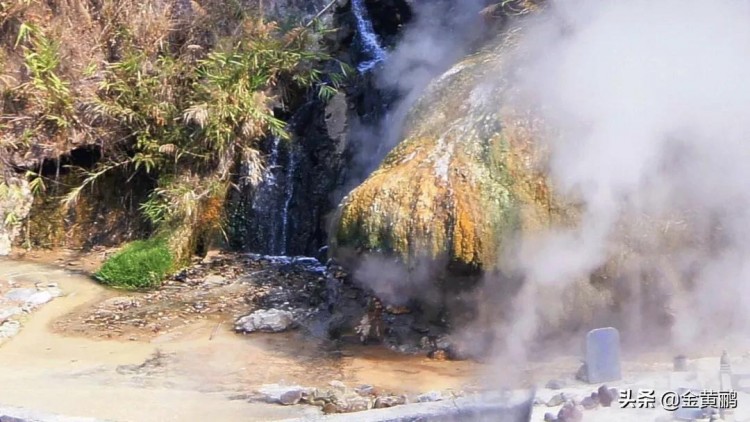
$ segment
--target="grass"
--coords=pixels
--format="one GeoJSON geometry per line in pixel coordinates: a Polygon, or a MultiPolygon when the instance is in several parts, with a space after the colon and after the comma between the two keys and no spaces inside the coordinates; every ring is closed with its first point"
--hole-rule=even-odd
{"type": "Polygon", "coordinates": [[[131,290],[140,290],[158,287],[169,271],[173,268],[174,260],[172,255],[168,248],[166,240],[158,238],[154,239],[135,241],[129,244],[121,251],[105,262],[102,267],[94,276],[99,281],[103,284],[113,287],[131,290]]]}

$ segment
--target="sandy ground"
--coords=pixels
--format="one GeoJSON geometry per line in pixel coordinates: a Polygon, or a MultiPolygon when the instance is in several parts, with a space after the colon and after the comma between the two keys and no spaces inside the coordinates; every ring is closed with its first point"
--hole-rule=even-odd
{"type": "Polygon", "coordinates": [[[417,357],[407,357],[376,348],[352,348],[335,359],[321,353],[319,345],[292,334],[238,336],[229,327],[209,322],[198,323],[163,334],[150,341],[93,340],[78,336],[66,336],[51,329],[52,322],[63,316],[99,302],[114,295],[86,277],[36,263],[0,260],[0,284],[5,280],[32,279],[36,282],[57,283],[64,295],[26,317],[20,333],[0,346],[0,406],[14,406],[67,415],[126,421],[201,421],[210,420],[233,421],[266,421],[319,414],[318,408],[300,406],[288,407],[247,401],[242,397],[265,384],[321,386],[337,379],[351,385],[370,384],[384,390],[417,393],[433,390],[464,389],[477,365],[465,362],[437,362],[417,357]]]}

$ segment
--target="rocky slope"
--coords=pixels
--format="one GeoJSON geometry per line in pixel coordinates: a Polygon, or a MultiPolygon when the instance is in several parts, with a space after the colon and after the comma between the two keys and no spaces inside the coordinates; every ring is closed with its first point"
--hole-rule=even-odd
{"type": "Polygon", "coordinates": [[[404,140],[387,157],[379,169],[345,198],[340,207],[332,243],[340,256],[349,248],[395,255],[409,263],[424,257],[441,260],[476,270],[490,270],[497,267],[505,238],[547,226],[560,214],[543,175],[536,170],[540,151],[535,150],[533,142],[534,123],[529,116],[517,113],[507,102],[513,88],[495,76],[504,72],[513,44],[513,35],[505,34],[498,38],[485,50],[462,61],[434,82],[412,110],[403,133],[404,140]]]}

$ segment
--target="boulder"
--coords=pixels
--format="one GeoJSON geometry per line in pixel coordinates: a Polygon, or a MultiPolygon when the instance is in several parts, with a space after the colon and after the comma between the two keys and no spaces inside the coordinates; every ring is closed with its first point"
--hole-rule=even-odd
{"type": "Polygon", "coordinates": [[[278,332],[285,331],[293,327],[294,323],[294,317],[291,312],[277,309],[272,309],[268,310],[259,310],[238,319],[235,324],[235,330],[239,332],[251,333],[259,331],[262,332],[278,332]]]}
{"type": "Polygon", "coordinates": [[[503,239],[547,226],[556,218],[558,208],[551,197],[546,178],[535,167],[542,155],[532,142],[536,123],[527,115],[516,111],[506,100],[512,96],[511,86],[498,75],[507,64],[514,40],[514,35],[501,35],[484,50],[462,61],[430,84],[407,118],[401,142],[388,154],[378,169],[344,198],[338,209],[331,241],[333,255],[343,260],[353,251],[378,252],[411,263],[426,257],[478,270],[486,270],[496,268],[505,245],[503,239]]]}

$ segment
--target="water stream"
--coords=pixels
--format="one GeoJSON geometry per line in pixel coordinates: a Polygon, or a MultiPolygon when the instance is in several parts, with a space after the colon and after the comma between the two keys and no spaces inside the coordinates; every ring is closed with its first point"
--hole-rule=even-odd
{"type": "Polygon", "coordinates": [[[366,7],[363,0],[351,0],[352,9],[357,25],[357,35],[362,47],[362,51],[367,58],[356,67],[360,73],[366,73],[387,58],[387,51],[382,47],[378,36],[375,32],[366,7]]]}

